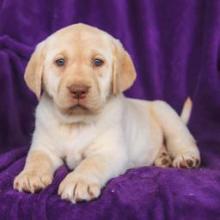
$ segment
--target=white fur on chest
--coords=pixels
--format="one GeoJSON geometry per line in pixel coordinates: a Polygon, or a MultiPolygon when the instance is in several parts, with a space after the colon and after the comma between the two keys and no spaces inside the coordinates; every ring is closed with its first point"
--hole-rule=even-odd
{"type": "Polygon", "coordinates": [[[55,130],[51,136],[52,138],[52,135],[56,134],[56,136],[53,140],[53,145],[59,156],[65,159],[65,161],[69,167],[71,169],[75,167],[83,158],[83,153],[88,146],[92,143],[96,136],[96,129],[94,125],[93,124],[89,125],[76,124],[75,126],[69,125],[70,126],[62,125],[58,127],[60,128],[55,130]]]}
{"type": "Polygon", "coordinates": [[[44,102],[40,107],[40,108],[36,115],[38,116],[36,123],[36,127],[33,140],[32,148],[42,148],[45,150],[49,151],[54,155],[58,157],[64,159],[70,169],[74,168],[82,159],[86,148],[91,145],[93,141],[96,137],[98,132],[97,130],[97,126],[92,122],[88,124],[78,123],[69,124],[63,123],[54,115],[54,110],[47,104],[46,107],[44,102]],[[37,144],[40,139],[41,145],[37,144]]]}

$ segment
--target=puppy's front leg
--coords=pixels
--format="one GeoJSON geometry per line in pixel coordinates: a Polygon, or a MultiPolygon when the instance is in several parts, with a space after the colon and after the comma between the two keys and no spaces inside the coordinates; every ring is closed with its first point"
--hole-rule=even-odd
{"type": "Polygon", "coordinates": [[[59,159],[54,157],[48,153],[44,151],[40,150],[30,150],[27,157],[24,169],[23,170],[19,175],[15,177],[13,187],[14,185],[14,189],[16,189],[19,191],[24,191],[33,193],[48,186],[52,181],[53,177],[53,174],[55,170],[60,164],[60,163],[59,159]]]}
{"type": "Polygon", "coordinates": [[[74,203],[80,201],[88,201],[98,197],[101,189],[108,180],[120,174],[125,170],[126,162],[125,156],[120,152],[114,151],[116,152],[96,153],[89,156],[80,163],[73,172],[69,173],[61,183],[59,187],[58,193],[62,198],[70,201],[74,203]]]}

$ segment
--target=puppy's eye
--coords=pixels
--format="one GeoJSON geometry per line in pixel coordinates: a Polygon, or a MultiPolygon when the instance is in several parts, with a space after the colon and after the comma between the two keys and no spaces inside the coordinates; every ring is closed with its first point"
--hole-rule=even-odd
{"type": "Polygon", "coordinates": [[[104,63],[105,62],[101,59],[96,58],[96,59],[93,60],[93,64],[95,67],[99,67],[103,65],[104,63]]]}
{"type": "Polygon", "coordinates": [[[65,62],[64,58],[60,58],[56,60],[55,59],[55,64],[60,67],[64,66],[65,62]]]}

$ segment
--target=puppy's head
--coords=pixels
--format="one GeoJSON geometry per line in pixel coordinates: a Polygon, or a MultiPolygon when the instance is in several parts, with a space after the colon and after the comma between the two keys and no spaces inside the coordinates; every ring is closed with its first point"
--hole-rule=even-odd
{"type": "Polygon", "coordinates": [[[46,92],[53,100],[60,111],[66,114],[82,114],[89,113],[94,114],[100,111],[111,96],[120,94],[131,86],[136,77],[135,68],[129,55],[124,49],[120,42],[105,32],[90,26],[82,24],[75,24],[62,29],[49,36],[46,40],[38,44],[25,70],[25,80],[29,88],[40,98],[42,91],[46,92]]]}

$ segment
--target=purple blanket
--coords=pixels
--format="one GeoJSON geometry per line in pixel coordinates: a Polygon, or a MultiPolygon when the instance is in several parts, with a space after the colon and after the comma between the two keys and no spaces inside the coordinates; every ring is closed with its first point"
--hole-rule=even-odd
{"type": "Polygon", "coordinates": [[[0,220],[11,219],[38,219],[42,220],[47,219],[91,219],[138,219],[161,220],[166,219],[177,220],[200,220],[207,219],[211,220],[220,219],[220,71],[220,50],[219,46],[220,28],[220,0],[171,0],[167,1],[161,0],[113,0],[109,1],[99,0],[0,0],[0,7],[0,114],[0,150],[2,154],[0,158],[0,220]],[[50,186],[41,192],[36,194],[19,193],[13,190],[12,185],[13,179],[23,168],[31,137],[34,126],[34,111],[37,101],[25,85],[23,79],[24,68],[36,44],[54,31],[64,26],[79,22],[83,22],[102,28],[121,40],[132,56],[138,73],[138,78],[134,86],[127,92],[128,96],[151,99],[164,99],[179,112],[187,95],[192,98],[194,106],[189,126],[197,141],[202,155],[202,168],[192,170],[178,169],[163,169],[152,167],[144,167],[127,171],[124,175],[111,180],[103,190],[101,197],[93,202],[74,204],[61,200],[57,195],[57,190],[60,182],[69,171],[64,165],[56,172],[54,181],[50,186]]]}

